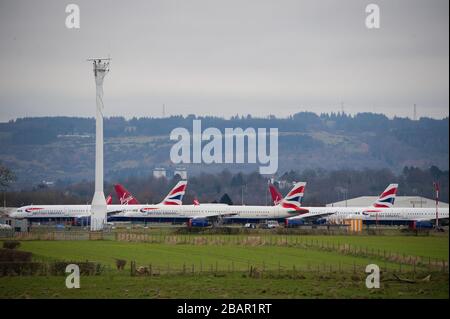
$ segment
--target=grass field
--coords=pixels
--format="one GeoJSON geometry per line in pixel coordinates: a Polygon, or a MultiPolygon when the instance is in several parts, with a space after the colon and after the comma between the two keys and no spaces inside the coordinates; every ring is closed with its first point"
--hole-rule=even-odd
{"type": "MultiPolygon", "coordinates": [[[[430,282],[419,282],[414,284],[395,281],[392,276],[382,276],[381,288],[370,290],[365,287],[363,274],[356,275],[343,273],[322,274],[306,273],[299,277],[270,278],[258,279],[246,277],[239,273],[230,273],[217,276],[211,274],[193,275],[176,275],[153,277],[133,277],[115,274],[86,277],[81,278],[80,289],[65,289],[65,277],[10,277],[0,278],[0,298],[183,298],[196,298],[200,299],[215,298],[275,298],[279,299],[298,298],[444,298],[449,297],[448,284],[448,274],[433,274],[430,282]]],[[[424,278],[428,273],[417,274],[418,278],[424,278]]],[[[405,277],[412,278],[412,276],[404,274],[405,277]]]]}
{"type": "Polygon", "coordinates": [[[336,251],[325,251],[318,248],[321,244],[344,244],[371,249],[379,249],[414,256],[425,256],[448,261],[448,236],[415,237],[411,236],[301,236],[284,236],[272,235],[273,245],[244,245],[238,240],[240,235],[211,235],[214,240],[223,239],[222,244],[176,244],[172,242],[151,243],[125,242],[111,240],[89,241],[22,241],[20,250],[32,252],[36,261],[96,261],[107,267],[101,276],[82,277],[82,289],[69,290],[64,287],[64,277],[0,277],[0,298],[42,297],[46,298],[57,297],[142,298],[294,298],[449,298],[448,272],[430,271],[424,266],[418,266],[414,275],[412,265],[402,265],[369,255],[354,256],[336,251]],[[368,290],[365,286],[365,264],[376,263],[383,270],[387,270],[382,276],[382,288],[377,290],[368,290]],[[130,261],[135,261],[138,266],[151,266],[158,276],[130,277],[130,261]],[[392,277],[393,272],[402,271],[402,276],[420,278],[432,273],[432,281],[411,283],[400,282],[392,277]],[[301,245],[276,245],[276,240],[286,238],[292,243],[315,242],[316,246],[305,247],[301,245]],[[262,278],[250,278],[247,273],[250,266],[263,270],[262,278]],[[126,270],[119,272],[115,269],[115,258],[128,260],[126,270]],[[186,273],[180,274],[181,268],[186,273]]]}
{"type": "MultiPolygon", "coordinates": [[[[259,247],[227,245],[220,246],[208,245],[197,246],[191,245],[177,245],[121,242],[109,241],[31,241],[22,243],[22,250],[33,252],[37,259],[45,261],[60,260],[95,261],[105,265],[115,266],[115,259],[123,259],[129,261],[135,261],[139,265],[147,265],[151,264],[156,267],[165,268],[180,268],[184,265],[191,268],[193,264],[196,269],[202,266],[204,270],[217,266],[221,270],[227,270],[232,268],[236,270],[246,270],[249,265],[256,265],[265,269],[292,268],[305,269],[309,267],[315,269],[319,266],[331,265],[337,268],[340,263],[342,268],[352,268],[354,264],[361,265],[378,261],[374,259],[342,255],[336,252],[327,252],[289,247],[265,246],[259,247]]],[[[393,263],[379,263],[392,268],[399,268],[393,263]]]]}

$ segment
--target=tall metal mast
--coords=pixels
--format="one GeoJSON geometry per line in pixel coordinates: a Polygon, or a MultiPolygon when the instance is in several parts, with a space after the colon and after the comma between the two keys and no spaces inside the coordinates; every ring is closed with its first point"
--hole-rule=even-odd
{"type": "Polygon", "coordinates": [[[93,62],[93,68],[96,86],[96,136],[95,171],[95,191],[91,206],[91,225],[90,227],[91,231],[97,231],[102,229],[107,220],[107,206],[103,188],[104,186],[104,172],[103,167],[104,163],[103,154],[103,111],[104,107],[103,102],[103,81],[105,76],[109,71],[110,58],[98,58],[87,60],[93,62]]]}

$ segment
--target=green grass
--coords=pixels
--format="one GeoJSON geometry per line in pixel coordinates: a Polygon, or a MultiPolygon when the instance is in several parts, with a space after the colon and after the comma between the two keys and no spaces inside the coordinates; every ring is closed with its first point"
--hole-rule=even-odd
{"type": "Polygon", "coordinates": [[[354,247],[359,247],[363,249],[368,248],[366,249],[377,251],[377,250],[408,255],[429,257],[444,260],[448,260],[449,256],[449,238],[447,234],[443,236],[430,236],[426,237],[422,236],[343,236],[308,236],[305,240],[327,243],[342,244],[348,244],[354,247]]]}
{"type": "MultiPolygon", "coordinates": [[[[336,269],[339,265],[343,268],[353,268],[354,264],[359,265],[366,265],[373,262],[397,270],[398,265],[371,258],[343,255],[336,252],[327,252],[311,249],[304,249],[296,247],[271,246],[209,245],[160,244],[105,241],[23,241],[20,249],[32,252],[36,259],[45,261],[56,260],[95,261],[105,265],[115,266],[115,258],[129,261],[135,261],[139,265],[150,265],[162,268],[182,268],[184,264],[190,269],[193,264],[196,270],[200,267],[206,270],[217,265],[219,269],[226,270],[233,268],[237,270],[246,270],[250,264],[269,269],[278,269],[279,263],[282,268],[292,269],[295,265],[296,269],[304,269],[322,267],[330,265],[336,269]]],[[[407,269],[411,267],[403,267],[407,269]]]]}
{"type": "MultiPolygon", "coordinates": [[[[212,298],[276,298],[280,299],[297,298],[443,298],[448,298],[448,274],[433,274],[430,282],[418,282],[414,284],[393,281],[391,275],[383,275],[380,289],[374,289],[370,290],[365,287],[363,274],[356,275],[336,273],[328,274],[304,273],[301,277],[293,278],[288,277],[256,279],[245,277],[239,273],[232,273],[217,277],[205,274],[192,276],[188,275],[175,275],[155,277],[133,277],[123,274],[82,277],[80,283],[80,289],[65,289],[65,277],[8,277],[0,278],[0,298],[197,298],[201,299],[212,298]]],[[[426,274],[418,274],[420,279],[426,274]]]]}
{"type": "MultiPolygon", "coordinates": [[[[73,261],[95,261],[107,266],[101,276],[82,277],[80,289],[66,289],[64,285],[65,277],[50,276],[16,277],[0,277],[0,298],[228,298],[449,298],[448,273],[433,272],[431,282],[406,283],[393,280],[392,272],[400,270],[400,265],[373,257],[345,255],[337,251],[326,251],[316,248],[322,243],[373,248],[407,255],[424,256],[448,260],[448,236],[415,237],[411,236],[290,236],[272,235],[273,245],[248,246],[235,244],[236,239],[248,237],[240,235],[204,235],[212,240],[220,239],[227,243],[222,245],[207,244],[203,245],[164,243],[121,242],[112,240],[92,241],[21,241],[20,250],[32,252],[35,260],[48,261],[60,260],[73,261]],[[365,278],[364,267],[373,262],[389,272],[382,272],[382,288],[377,290],[370,290],[364,287],[365,278]],[[161,276],[143,277],[130,277],[130,261],[136,261],[137,266],[152,266],[153,273],[161,273],[161,276]],[[248,278],[248,265],[256,266],[260,270],[264,269],[262,278],[248,278]],[[115,270],[115,258],[128,260],[126,271],[120,272],[115,270]],[[299,244],[290,246],[275,245],[275,240],[286,239],[290,242],[299,244]],[[302,248],[301,243],[314,243],[314,247],[302,248]],[[185,267],[187,274],[175,273],[175,269],[180,271],[185,267]],[[217,277],[213,274],[217,266],[219,271],[217,277]],[[189,274],[194,266],[195,274],[189,274]]],[[[401,265],[404,278],[422,278],[429,274],[425,266],[418,266],[416,275],[411,274],[412,266],[401,265]]]]}

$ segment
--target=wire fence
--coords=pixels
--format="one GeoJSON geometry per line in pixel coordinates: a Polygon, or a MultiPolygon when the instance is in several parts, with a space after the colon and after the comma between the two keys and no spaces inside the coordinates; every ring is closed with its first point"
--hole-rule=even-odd
{"type": "Polygon", "coordinates": [[[113,240],[127,242],[134,242],[173,245],[191,245],[200,246],[205,245],[221,246],[230,245],[246,247],[271,246],[288,247],[302,249],[317,250],[344,255],[374,259],[378,261],[397,264],[415,268],[425,268],[429,270],[444,270],[448,272],[448,260],[428,256],[412,255],[400,252],[396,252],[390,249],[376,248],[366,246],[354,245],[338,241],[322,240],[307,236],[270,234],[266,235],[248,235],[244,234],[236,235],[209,235],[187,234],[168,234],[166,233],[156,234],[125,232],[98,232],[80,231],[31,232],[12,232],[10,238],[17,240],[66,240],[70,241],[85,240],[113,240]]]}

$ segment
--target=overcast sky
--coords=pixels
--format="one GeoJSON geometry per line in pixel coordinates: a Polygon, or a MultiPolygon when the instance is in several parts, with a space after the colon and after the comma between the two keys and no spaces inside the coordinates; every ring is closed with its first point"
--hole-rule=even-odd
{"type": "Polygon", "coordinates": [[[241,114],[285,116],[299,111],[328,112],[341,110],[341,101],[346,112],[352,113],[368,111],[411,117],[416,103],[418,116],[448,117],[449,93],[449,0],[370,0],[322,1],[280,0],[156,0],[134,1],[104,0],[38,1],[0,0],[0,122],[19,117],[56,115],[95,116],[95,88],[92,68],[85,58],[109,55],[113,58],[110,71],[105,80],[105,115],[110,116],[161,116],[164,103],[168,114],[207,114],[227,116],[241,114]],[[381,28],[377,30],[365,28],[365,6],[370,3],[379,4],[381,11],[381,28]],[[65,6],[69,3],[79,4],[81,12],[81,29],[65,28],[65,6]]]}

